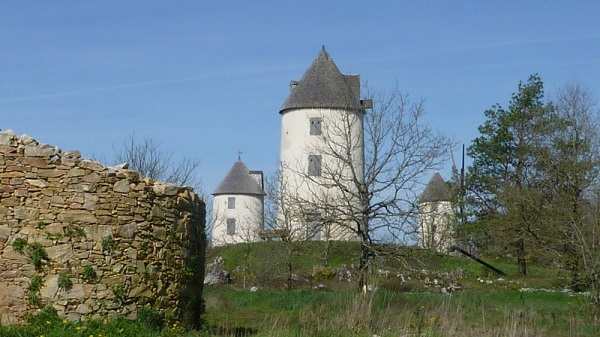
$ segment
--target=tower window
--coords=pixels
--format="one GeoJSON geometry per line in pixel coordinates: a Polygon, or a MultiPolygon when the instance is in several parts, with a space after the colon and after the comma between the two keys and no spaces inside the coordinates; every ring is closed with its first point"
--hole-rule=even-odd
{"type": "Polygon", "coordinates": [[[235,209],[235,197],[228,197],[227,201],[227,205],[228,209],[235,209]]]}
{"type": "Polygon", "coordinates": [[[310,118],[310,135],[321,135],[322,133],[321,129],[322,119],[320,118],[310,118]]]}
{"type": "Polygon", "coordinates": [[[227,235],[234,235],[236,231],[236,219],[234,218],[228,218],[227,221],[227,230],[226,228],[227,235]]]}
{"type": "Polygon", "coordinates": [[[306,228],[307,232],[306,235],[307,239],[317,240],[321,240],[322,220],[320,213],[317,211],[311,211],[306,214],[306,228]]]}
{"type": "Polygon", "coordinates": [[[308,160],[308,175],[311,176],[321,176],[321,155],[309,155],[308,160]]]}

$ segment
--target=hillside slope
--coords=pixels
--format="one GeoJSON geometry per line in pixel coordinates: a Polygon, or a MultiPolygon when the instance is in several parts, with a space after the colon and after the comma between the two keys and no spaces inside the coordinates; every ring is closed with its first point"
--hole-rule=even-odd
{"type": "MultiPolygon", "coordinates": [[[[353,278],[342,280],[341,273],[352,273],[359,257],[359,242],[330,242],[329,246],[324,242],[315,242],[304,243],[294,254],[288,254],[288,246],[280,242],[245,243],[210,249],[207,256],[207,262],[212,261],[218,256],[223,258],[225,269],[231,273],[233,285],[243,288],[253,286],[264,288],[281,288],[287,285],[288,266],[287,262],[290,255],[295,288],[305,288],[320,284],[337,289],[352,287],[353,278]]],[[[500,277],[480,264],[466,257],[441,254],[413,247],[393,247],[396,254],[375,259],[371,282],[375,285],[391,287],[395,290],[402,288],[409,290],[422,290],[429,288],[424,281],[432,282],[437,278],[441,281],[452,281],[462,288],[483,288],[498,287],[511,289],[528,288],[543,288],[562,289],[567,283],[566,276],[558,270],[531,264],[527,278],[519,275],[517,265],[510,259],[498,257],[481,257],[486,261],[505,272],[506,276],[500,277]]]]}

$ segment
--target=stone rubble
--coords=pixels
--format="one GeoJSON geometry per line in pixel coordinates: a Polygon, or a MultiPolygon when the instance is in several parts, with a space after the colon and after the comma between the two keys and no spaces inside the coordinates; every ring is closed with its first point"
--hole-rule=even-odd
{"type": "Polygon", "coordinates": [[[225,270],[224,265],[224,261],[221,256],[217,256],[213,262],[209,263],[206,267],[206,274],[204,280],[204,285],[214,285],[227,284],[231,283],[230,273],[225,270]]]}

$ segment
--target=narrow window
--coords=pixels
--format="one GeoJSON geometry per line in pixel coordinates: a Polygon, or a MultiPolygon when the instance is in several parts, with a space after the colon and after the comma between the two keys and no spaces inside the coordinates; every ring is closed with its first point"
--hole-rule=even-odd
{"type": "Polygon", "coordinates": [[[228,218],[227,221],[227,235],[234,235],[236,230],[236,219],[234,218],[228,218]]]}
{"type": "Polygon", "coordinates": [[[320,228],[315,228],[315,231],[312,238],[313,240],[320,241],[321,239],[321,232],[320,228]]]}
{"type": "Polygon", "coordinates": [[[320,213],[317,211],[312,211],[306,214],[306,221],[307,239],[317,240],[321,240],[322,219],[320,213]]]}
{"type": "Polygon", "coordinates": [[[320,118],[310,118],[310,135],[321,135],[322,133],[321,129],[322,119],[320,118]]]}
{"type": "Polygon", "coordinates": [[[228,197],[227,201],[228,209],[235,209],[235,197],[228,197]]]}
{"type": "Polygon", "coordinates": [[[321,155],[309,155],[308,160],[308,175],[311,176],[321,176],[321,155]]]}

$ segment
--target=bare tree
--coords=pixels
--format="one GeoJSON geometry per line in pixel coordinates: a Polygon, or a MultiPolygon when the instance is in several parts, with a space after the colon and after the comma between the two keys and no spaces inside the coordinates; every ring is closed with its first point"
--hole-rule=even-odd
{"type": "Polygon", "coordinates": [[[265,231],[262,236],[269,236],[280,240],[285,249],[284,263],[286,271],[286,283],[287,289],[292,289],[294,285],[294,276],[295,266],[293,261],[295,257],[302,253],[302,249],[309,240],[314,237],[319,228],[312,225],[309,219],[311,215],[307,213],[307,209],[297,202],[296,191],[292,191],[292,186],[283,177],[281,169],[278,169],[274,174],[266,179],[265,185],[265,189],[267,196],[265,206],[265,231]]]}
{"type": "Polygon", "coordinates": [[[301,182],[292,182],[291,186],[301,186],[303,193],[287,193],[288,202],[301,209],[319,214],[322,223],[333,223],[342,233],[360,241],[361,253],[359,264],[359,288],[365,285],[368,268],[374,256],[390,253],[388,249],[380,250],[378,237],[386,233],[397,241],[405,241],[407,237],[415,235],[417,208],[417,194],[426,175],[444,163],[452,147],[451,141],[433,131],[423,121],[424,107],[422,100],[413,104],[406,95],[396,93],[375,97],[375,108],[368,112],[360,111],[338,114],[333,118],[323,113],[322,140],[310,153],[318,153],[322,159],[319,175],[293,163],[285,163],[283,169],[292,171],[301,178],[301,182]],[[359,133],[364,128],[364,139],[359,133]]]}
{"type": "Polygon", "coordinates": [[[199,165],[198,161],[188,158],[184,158],[178,161],[174,159],[172,154],[161,149],[160,145],[150,138],[138,139],[132,134],[121,146],[117,147],[115,156],[113,161],[116,163],[127,163],[130,169],[136,170],[142,175],[146,177],[171,183],[181,186],[190,186],[201,192],[200,181],[197,172],[199,165]]]}
{"type": "Polygon", "coordinates": [[[589,204],[585,219],[584,226],[574,227],[573,229],[574,233],[573,237],[576,244],[577,250],[581,259],[581,266],[589,283],[592,301],[595,305],[600,306],[600,187],[597,187],[594,192],[589,204]]]}
{"type": "Polygon", "coordinates": [[[553,224],[547,234],[554,244],[550,245],[554,253],[558,253],[563,265],[571,274],[571,288],[580,290],[586,281],[591,281],[591,286],[597,290],[600,289],[599,276],[599,255],[593,251],[598,245],[598,215],[597,208],[598,198],[596,189],[600,180],[600,139],[598,119],[599,115],[596,104],[590,93],[579,84],[565,86],[558,95],[555,107],[561,124],[556,133],[552,152],[545,166],[548,174],[548,190],[552,192],[553,200],[548,222],[553,224]]]}

